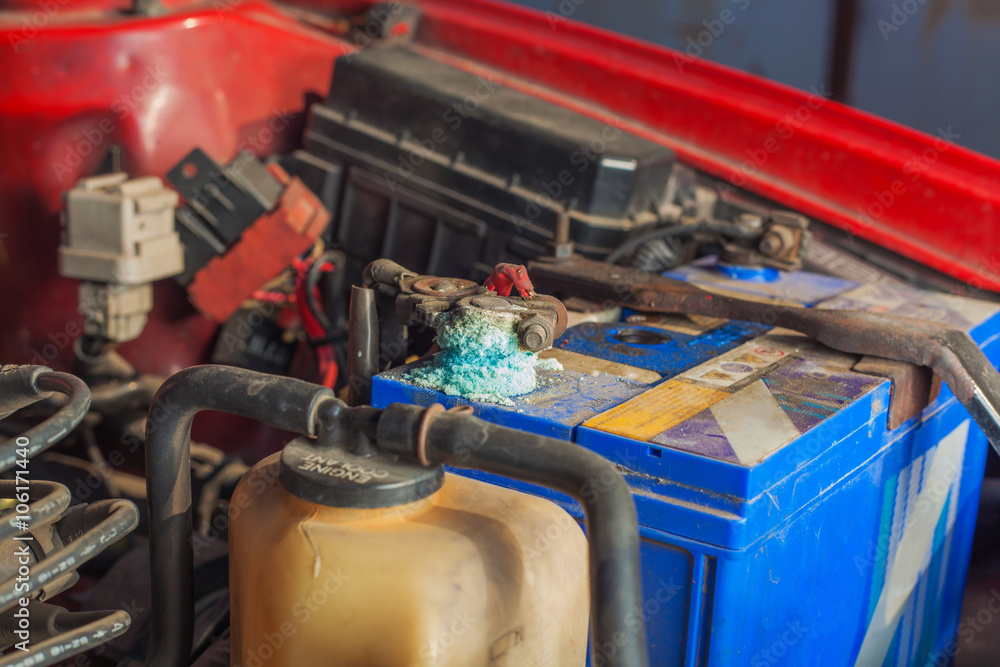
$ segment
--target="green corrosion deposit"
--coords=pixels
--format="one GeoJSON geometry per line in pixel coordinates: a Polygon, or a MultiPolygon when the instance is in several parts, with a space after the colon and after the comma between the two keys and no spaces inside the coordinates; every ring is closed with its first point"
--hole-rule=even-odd
{"type": "Polygon", "coordinates": [[[441,348],[430,365],[412,370],[406,378],[415,385],[435,389],[449,395],[460,396],[473,400],[510,405],[509,397],[529,393],[537,387],[536,369],[561,370],[561,365],[553,359],[539,360],[537,354],[520,349],[516,333],[516,326],[519,319],[515,314],[468,309],[438,314],[432,324],[437,331],[435,340],[441,348]]]}

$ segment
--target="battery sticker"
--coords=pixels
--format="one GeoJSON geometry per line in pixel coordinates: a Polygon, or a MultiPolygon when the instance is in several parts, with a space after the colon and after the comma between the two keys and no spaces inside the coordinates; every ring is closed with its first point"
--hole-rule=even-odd
{"type": "Polygon", "coordinates": [[[864,310],[922,319],[953,325],[968,330],[980,324],[1000,311],[1000,304],[941,293],[928,292],[900,284],[888,283],[871,283],[859,287],[820,304],[818,308],[841,310],[864,310]]]}
{"type": "MultiPolygon", "coordinates": [[[[918,583],[922,581],[935,547],[935,536],[942,518],[950,519],[949,499],[953,506],[957,501],[970,422],[966,420],[939,442],[933,453],[927,456],[932,457],[918,491],[912,483],[909,492],[908,517],[897,510],[893,519],[893,535],[898,537],[898,542],[890,553],[881,591],[854,664],[858,667],[883,664],[918,583]]],[[[930,604],[937,605],[937,599],[930,604]]]]}
{"type": "Polygon", "coordinates": [[[730,395],[727,391],[705,387],[675,379],[661,384],[613,409],[584,422],[585,426],[641,440],[647,440],[697,414],[709,406],[730,395]]]}
{"type": "Polygon", "coordinates": [[[759,339],[744,344],[675,377],[618,406],[587,421],[586,426],[640,440],[649,440],[699,413],[729,396],[748,378],[774,365],[791,352],[793,347],[781,347],[769,342],[763,344],[759,339]]]}
{"type": "Polygon", "coordinates": [[[766,337],[742,345],[585,422],[586,426],[614,434],[749,466],[753,466],[885,380],[852,372],[838,358],[813,353],[812,345],[797,345],[785,338],[779,340],[766,337]]]}

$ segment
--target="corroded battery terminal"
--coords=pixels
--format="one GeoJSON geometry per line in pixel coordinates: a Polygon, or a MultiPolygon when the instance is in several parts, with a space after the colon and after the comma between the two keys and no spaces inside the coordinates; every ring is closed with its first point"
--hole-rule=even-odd
{"type": "Polygon", "coordinates": [[[350,380],[349,400],[354,404],[367,403],[378,354],[378,319],[392,319],[405,326],[425,326],[434,329],[440,350],[429,364],[412,372],[411,381],[456,395],[502,403],[509,397],[532,391],[536,385],[535,369],[552,367],[555,362],[538,359],[537,353],[549,347],[566,329],[567,313],[563,303],[553,297],[536,294],[524,266],[511,264],[498,264],[484,286],[465,279],[418,275],[390,260],[380,259],[369,264],[363,273],[365,288],[355,288],[352,297],[348,361],[350,380]],[[510,296],[515,288],[520,296],[510,296]]]}
{"type": "Polygon", "coordinates": [[[567,314],[563,304],[553,297],[536,294],[524,266],[509,264],[498,264],[484,286],[465,279],[418,275],[387,259],[379,259],[369,264],[364,271],[365,286],[374,289],[381,304],[383,313],[395,313],[395,319],[401,324],[408,326],[424,324],[433,328],[437,314],[464,309],[483,311],[497,315],[506,314],[516,318],[516,332],[520,348],[530,352],[538,352],[549,347],[566,328],[567,314]],[[519,297],[509,295],[514,288],[519,292],[519,297]]]}

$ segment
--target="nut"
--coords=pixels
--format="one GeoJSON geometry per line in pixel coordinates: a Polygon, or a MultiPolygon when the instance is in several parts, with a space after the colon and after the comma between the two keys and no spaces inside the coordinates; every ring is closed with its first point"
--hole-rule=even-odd
{"type": "Polygon", "coordinates": [[[794,249],[796,240],[795,238],[796,234],[791,229],[781,226],[773,226],[762,237],[759,245],[759,249],[762,254],[774,258],[780,258],[794,249]]]}

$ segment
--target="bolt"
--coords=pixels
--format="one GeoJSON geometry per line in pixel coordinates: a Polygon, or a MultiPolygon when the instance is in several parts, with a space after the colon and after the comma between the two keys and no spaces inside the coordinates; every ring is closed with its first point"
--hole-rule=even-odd
{"type": "Polygon", "coordinates": [[[528,326],[523,332],[521,336],[521,341],[524,347],[532,352],[540,351],[544,348],[547,341],[548,333],[543,324],[535,323],[528,326]]]}
{"type": "Polygon", "coordinates": [[[559,213],[555,224],[553,241],[557,244],[565,244],[570,242],[570,224],[571,220],[568,212],[563,211],[559,213]]]}
{"type": "Polygon", "coordinates": [[[764,236],[760,243],[760,249],[762,253],[770,256],[775,254],[781,250],[781,239],[775,234],[769,233],[764,236]]]}

